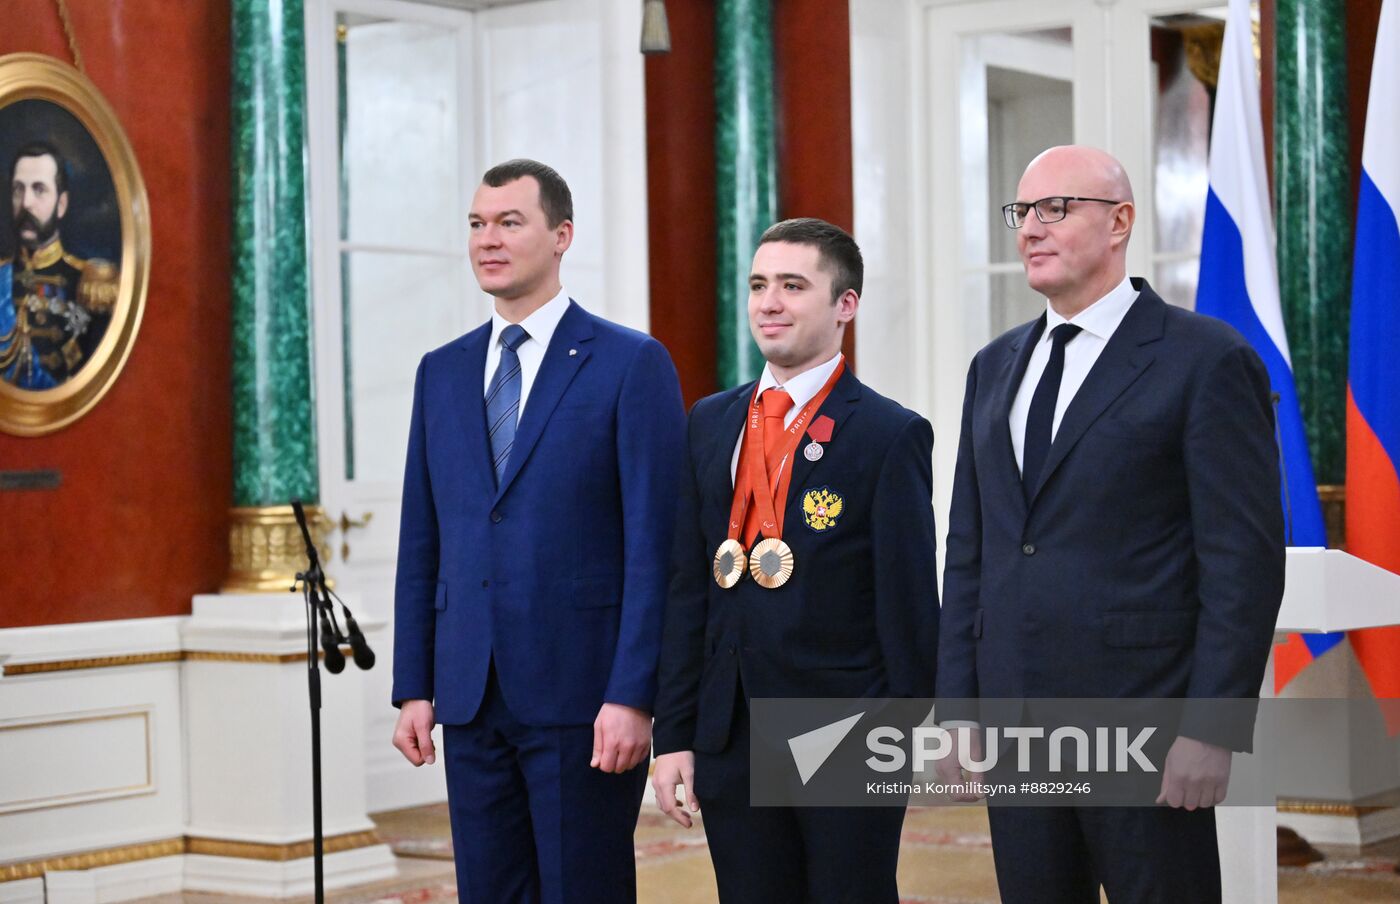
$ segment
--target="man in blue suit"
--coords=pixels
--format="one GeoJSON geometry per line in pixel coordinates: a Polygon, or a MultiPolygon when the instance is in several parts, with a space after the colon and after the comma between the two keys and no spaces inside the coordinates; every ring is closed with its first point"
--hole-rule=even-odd
{"type": "Polygon", "coordinates": [[[931,476],[933,434],[928,420],[865,387],[845,365],[841,339],[856,314],[864,271],[859,248],[845,231],[817,219],[795,219],[775,224],[764,233],[753,259],[748,306],[750,329],[767,363],[759,380],[703,399],[691,411],[656,713],[654,785],[660,809],[687,828],[700,807],[723,904],[896,903],[896,869],[904,810],[899,807],[750,807],[750,699],[928,697],[933,693],[938,614],[931,476]]]}
{"type": "Polygon", "coordinates": [[[684,422],[678,379],[666,350],[654,339],[591,315],[565,295],[558,271],[573,234],[571,195],[556,171],[532,160],[513,160],[488,170],[470,208],[470,259],[481,288],[496,299],[492,321],[425,356],[418,368],[406,467],[396,590],[393,701],[401,709],[393,743],[414,766],[435,762],[431,728],[442,722],[459,899],[465,902],[626,902],[636,898],[632,836],[644,788],[684,422]]]}
{"type": "MultiPolygon", "coordinates": [[[[1004,215],[1016,234],[1028,284],[1048,300],[1042,316],[1001,336],[978,353],[968,375],[948,534],[938,673],[940,698],[1257,698],[1283,590],[1284,536],[1269,380],[1264,365],[1241,335],[1221,321],[1167,305],[1143,280],[1126,278],[1126,250],[1134,220],[1132,188],[1119,162],[1096,148],[1064,147],[1049,149],[1030,163],[1004,215]]],[[[1113,904],[1220,901],[1221,891],[1213,806],[1225,798],[1232,750],[1250,749],[1251,725],[1224,731],[1188,707],[1164,761],[1158,807],[990,807],[991,831],[1001,897],[1009,904],[1091,904],[1102,886],[1113,904]]],[[[938,765],[946,781],[958,778],[952,758],[938,765]]]]}

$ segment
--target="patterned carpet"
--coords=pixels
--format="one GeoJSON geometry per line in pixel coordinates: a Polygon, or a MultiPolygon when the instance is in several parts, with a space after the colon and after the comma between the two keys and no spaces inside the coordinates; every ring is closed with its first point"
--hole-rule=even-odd
{"type": "MultiPolygon", "coordinates": [[[[985,809],[929,808],[911,810],[904,825],[899,872],[902,904],[998,904],[985,809]]],[[[713,874],[701,825],[687,832],[655,811],[644,808],[637,827],[636,846],[640,904],[713,904],[717,901],[713,874]]],[[[445,804],[375,815],[380,837],[402,857],[433,860],[433,874],[414,881],[405,876],[390,884],[330,896],[345,904],[419,904],[456,899],[451,870],[451,845],[445,804]]],[[[1304,868],[1279,869],[1279,904],[1367,904],[1400,901],[1400,876],[1394,872],[1400,847],[1399,840],[1382,844],[1362,858],[1323,848],[1329,859],[1304,868]]]]}

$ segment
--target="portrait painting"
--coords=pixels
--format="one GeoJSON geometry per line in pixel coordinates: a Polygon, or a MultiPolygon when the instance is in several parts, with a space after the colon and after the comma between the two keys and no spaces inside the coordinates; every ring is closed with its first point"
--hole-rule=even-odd
{"type": "Polygon", "coordinates": [[[86,76],[59,60],[36,54],[0,56],[0,167],[9,196],[0,219],[0,430],[19,435],[39,435],[66,427],[93,407],[117,379],[134,342],[143,309],[149,265],[149,225],[144,187],[136,161],[115,114],[86,76]]]}

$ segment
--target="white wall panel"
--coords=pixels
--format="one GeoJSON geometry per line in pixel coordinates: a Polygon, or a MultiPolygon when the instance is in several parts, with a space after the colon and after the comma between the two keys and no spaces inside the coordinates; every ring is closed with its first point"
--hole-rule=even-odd
{"type": "Polygon", "coordinates": [[[181,735],[180,662],[170,661],[100,668],[79,668],[15,675],[14,670],[28,663],[102,659],[113,656],[179,656],[179,617],[0,630],[0,664],[11,671],[0,682],[0,798],[11,804],[0,815],[0,860],[22,860],[178,837],[184,833],[185,778],[181,735]]]}

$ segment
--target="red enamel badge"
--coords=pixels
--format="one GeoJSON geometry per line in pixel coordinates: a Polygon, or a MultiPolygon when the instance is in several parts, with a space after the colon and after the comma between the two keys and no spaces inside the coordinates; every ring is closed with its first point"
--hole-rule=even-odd
{"type": "Polygon", "coordinates": [[[830,441],[834,427],[834,422],[832,418],[826,415],[821,415],[814,420],[808,430],[808,434],[813,441],[823,443],[830,441]]]}

